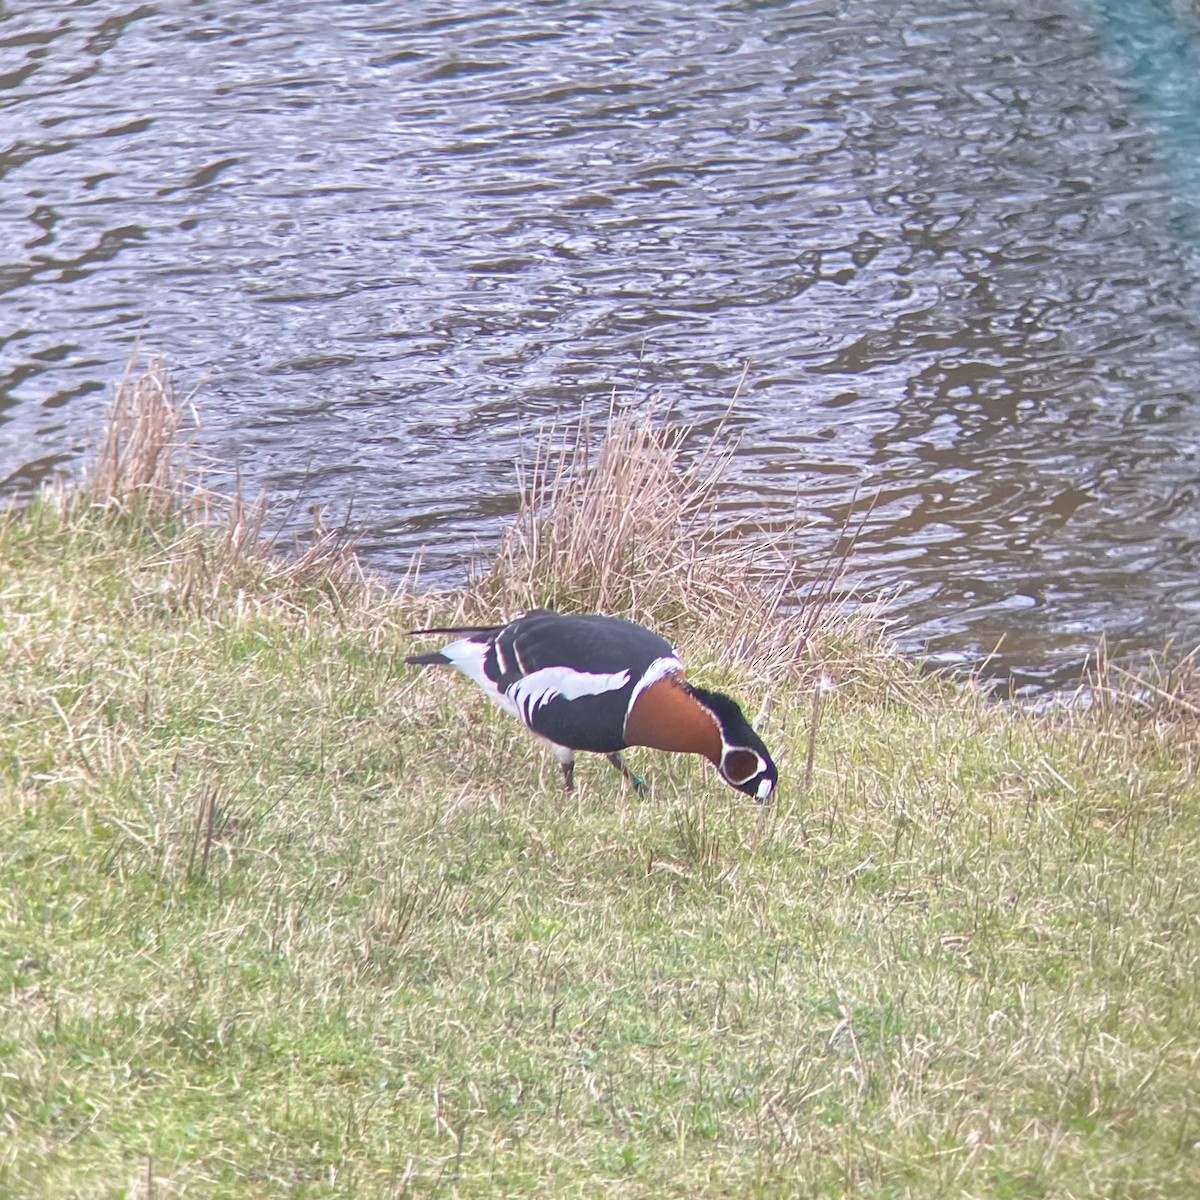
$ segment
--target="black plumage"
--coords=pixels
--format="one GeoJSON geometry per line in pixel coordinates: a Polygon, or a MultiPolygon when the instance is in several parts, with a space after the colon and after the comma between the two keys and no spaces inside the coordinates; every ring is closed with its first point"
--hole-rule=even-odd
{"type": "Polygon", "coordinates": [[[763,801],[773,791],[777,774],[766,748],[731,697],[690,686],[684,680],[683,664],[669,642],[651,631],[624,619],[600,615],[568,616],[537,609],[502,625],[417,630],[421,634],[457,634],[461,637],[438,651],[406,658],[411,665],[448,664],[472,679],[501,707],[524,723],[531,731],[551,743],[562,766],[567,787],[572,787],[574,751],[601,752],[630,779],[619,753],[632,744],[705,755],[731,785],[763,801]]]}

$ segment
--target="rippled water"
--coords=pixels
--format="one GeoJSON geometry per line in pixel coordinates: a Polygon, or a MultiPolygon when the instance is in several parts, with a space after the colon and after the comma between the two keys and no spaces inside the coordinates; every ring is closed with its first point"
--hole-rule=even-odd
{"type": "Polygon", "coordinates": [[[544,419],[664,392],[680,417],[711,427],[750,365],[732,420],[740,439],[730,518],[802,523],[801,553],[821,562],[851,512],[866,518],[851,565],[856,588],[893,593],[897,637],[948,661],[971,661],[1003,642],[993,668],[1039,684],[1067,682],[1102,634],[1120,651],[1200,642],[1196,194],[1200,194],[1200,46],[1194,26],[1155,0],[863,0],[817,3],[435,3],[35,2],[0,9],[0,478],[16,493],[83,451],[134,338],[165,354],[186,386],[198,383],[206,447],[276,493],[353,509],[367,559],[397,571],[420,549],[434,578],[456,583],[515,504],[514,460],[544,419]]]}

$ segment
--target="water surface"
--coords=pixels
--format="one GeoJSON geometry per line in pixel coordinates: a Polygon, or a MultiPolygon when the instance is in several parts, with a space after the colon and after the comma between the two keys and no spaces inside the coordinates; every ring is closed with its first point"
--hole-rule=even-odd
{"type": "Polygon", "coordinates": [[[197,386],[205,449],[278,495],[352,510],[369,564],[397,574],[421,551],[427,576],[453,585],[516,504],[514,461],[543,421],[663,393],[679,418],[712,428],[749,368],[731,420],[740,444],[725,502],[731,520],[796,526],[799,556],[818,565],[850,518],[865,515],[849,580],[862,595],[890,594],[897,638],[946,662],[973,662],[1001,645],[991,669],[1036,686],[1069,682],[1102,636],[1119,652],[1200,642],[1196,250],[1200,104],[1196,29],[1163,5],[1075,0],[869,0],[785,3],[479,3],[474,1],[277,4],[28,1],[0,10],[0,479],[15,494],[84,453],[134,338],[166,355],[184,387],[197,386]]]}

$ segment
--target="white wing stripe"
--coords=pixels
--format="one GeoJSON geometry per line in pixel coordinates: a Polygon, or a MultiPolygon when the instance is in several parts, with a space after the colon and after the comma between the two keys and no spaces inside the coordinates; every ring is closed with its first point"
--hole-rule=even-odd
{"type": "Polygon", "coordinates": [[[507,698],[517,706],[525,723],[531,725],[537,711],[546,704],[558,699],[573,700],[590,695],[598,695],[619,690],[629,684],[630,674],[628,670],[606,674],[593,674],[561,666],[552,666],[535,671],[514,683],[507,691],[507,698]]]}

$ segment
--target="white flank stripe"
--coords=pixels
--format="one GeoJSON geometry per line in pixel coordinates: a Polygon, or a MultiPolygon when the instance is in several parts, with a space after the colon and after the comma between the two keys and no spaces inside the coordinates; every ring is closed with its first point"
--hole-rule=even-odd
{"type": "Polygon", "coordinates": [[[519,680],[508,689],[507,698],[519,706],[522,718],[527,725],[531,725],[535,715],[542,706],[557,699],[574,700],[584,696],[597,695],[619,690],[628,684],[630,677],[629,671],[607,674],[595,674],[583,672],[563,666],[541,668],[519,680]]]}

